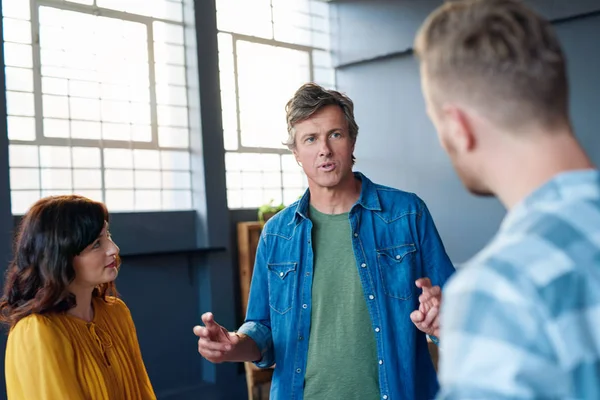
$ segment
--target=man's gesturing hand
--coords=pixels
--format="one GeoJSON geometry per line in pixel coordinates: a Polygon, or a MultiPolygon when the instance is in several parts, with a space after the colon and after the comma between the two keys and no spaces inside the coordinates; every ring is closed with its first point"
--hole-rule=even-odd
{"type": "Polygon", "coordinates": [[[410,314],[410,318],[418,329],[425,333],[439,338],[439,314],[442,298],[441,288],[438,286],[432,286],[429,278],[422,278],[415,281],[416,286],[422,289],[422,293],[419,297],[419,309],[414,311],[410,314]]]}
{"type": "Polygon", "coordinates": [[[213,314],[209,312],[202,315],[201,319],[205,326],[195,326],[193,329],[194,334],[199,337],[198,344],[198,352],[209,361],[216,363],[220,363],[225,361],[229,361],[228,356],[234,348],[239,343],[240,337],[236,334],[228,331],[222,326],[215,322],[213,314]]]}

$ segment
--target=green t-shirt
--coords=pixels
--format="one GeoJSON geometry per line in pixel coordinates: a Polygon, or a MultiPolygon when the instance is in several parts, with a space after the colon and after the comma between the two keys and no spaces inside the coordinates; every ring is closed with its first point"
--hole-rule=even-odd
{"type": "Polygon", "coordinates": [[[312,291],[312,312],[304,395],[305,400],[329,400],[334,399],[355,400],[374,400],[380,398],[376,344],[374,333],[363,292],[352,247],[351,230],[348,213],[331,215],[321,213],[311,206],[310,211],[310,218],[313,223],[312,233],[314,258],[314,267],[312,291]]]}

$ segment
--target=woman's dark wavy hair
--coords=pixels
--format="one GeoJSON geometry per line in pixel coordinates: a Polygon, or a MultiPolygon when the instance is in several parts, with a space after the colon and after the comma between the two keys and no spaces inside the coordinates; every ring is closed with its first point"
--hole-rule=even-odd
{"type": "MultiPolygon", "coordinates": [[[[76,305],[75,295],[69,292],[68,286],[75,278],[73,259],[98,238],[104,226],[105,221],[109,221],[108,212],[104,204],[76,195],[49,196],[36,202],[24,216],[19,226],[14,244],[14,259],[9,265],[6,275],[3,295],[0,301],[0,322],[12,327],[21,319],[31,314],[41,314],[67,311],[76,305]]],[[[100,284],[94,289],[93,296],[108,301],[108,296],[118,296],[114,282],[100,284]]]]}

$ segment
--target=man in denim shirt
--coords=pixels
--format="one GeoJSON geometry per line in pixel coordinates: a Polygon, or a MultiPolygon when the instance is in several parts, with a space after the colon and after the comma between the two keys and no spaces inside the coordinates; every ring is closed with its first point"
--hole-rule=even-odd
{"type": "Polygon", "coordinates": [[[301,199],[277,214],[265,224],[258,247],[245,324],[235,333],[229,332],[215,322],[211,313],[203,315],[204,327],[195,327],[194,331],[199,337],[199,352],[210,361],[254,361],[260,368],[276,364],[271,387],[271,399],[361,399],[408,400],[433,398],[438,388],[436,376],[428,350],[425,333],[436,335],[440,287],[454,271],[426,206],[416,195],[376,184],[360,173],[352,171],[354,160],[353,152],[358,130],[353,114],[353,103],[345,95],[308,83],[297,91],[286,107],[289,136],[287,144],[308,177],[309,188],[301,199]]]}

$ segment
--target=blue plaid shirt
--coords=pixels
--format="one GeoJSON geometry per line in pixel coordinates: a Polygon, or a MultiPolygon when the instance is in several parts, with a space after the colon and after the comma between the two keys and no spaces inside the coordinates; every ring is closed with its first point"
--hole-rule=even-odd
{"type": "Polygon", "coordinates": [[[560,174],[530,195],[506,216],[497,235],[489,245],[456,273],[445,288],[442,315],[440,382],[439,399],[600,399],[600,173],[594,169],[560,174]]]}

